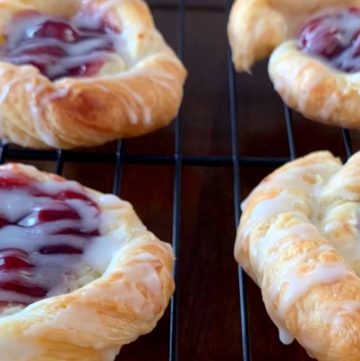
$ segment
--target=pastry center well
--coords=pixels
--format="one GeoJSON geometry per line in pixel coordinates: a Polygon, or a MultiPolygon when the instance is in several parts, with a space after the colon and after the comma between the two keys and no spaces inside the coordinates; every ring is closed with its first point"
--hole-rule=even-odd
{"type": "Polygon", "coordinates": [[[32,65],[39,69],[42,74],[53,80],[64,77],[84,77],[95,76],[101,69],[110,53],[114,52],[114,37],[116,30],[104,21],[96,17],[78,15],[70,20],[41,14],[34,11],[27,11],[17,13],[7,28],[6,41],[0,48],[0,58],[15,65],[32,65]]]}
{"type": "Polygon", "coordinates": [[[298,38],[298,48],[308,54],[318,56],[328,62],[334,67],[340,70],[348,73],[352,73],[360,71],[360,8],[349,8],[335,13],[319,16],[312,19],[303,27],[298,38]]]}
{"type": "Polygon", "coordinates": [[[71,287],[82,272],[84,267],[83,254],[94,237],[99,236],[100,210],[94,201],[89,198],[82,187],[77,183],[68,181],[58,182],[53,181],[40,183],[28,178],[17,176],[8,172],[0,172],[0,306],[17,305],[27,305],[44,298],[69,292],[71,287]]]}

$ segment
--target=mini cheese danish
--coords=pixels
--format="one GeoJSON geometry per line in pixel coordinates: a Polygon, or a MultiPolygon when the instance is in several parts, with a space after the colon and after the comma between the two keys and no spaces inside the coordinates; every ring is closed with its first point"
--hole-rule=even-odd
{"type": "Polygon", "coordinates": [[[143,226],[130,204],[113,195],[106,195],[83,187],[79,184],[54,175],[38,171],[34,167],[17,164],[0,166],[0,345],[1,361],[49,361],[53,360],[72,361],[110,361],[115,358],[121,347],[153,329],[165,310],[174,288],[172,275],[173,263],[173,254],[170,246],[160,241],[143,226]]]}
{"type": "Polygon", "coordinates": [[[271,54],[268,68],[270,77],[276,90],[287,104],[310,119],[331,125],[343,126],[349,128],[360,128],[360,1],[340,0],[271,1],[267,0],[237,0],[232,8],[228,28],[229,37],[233,53],[233,60],[237,71],[248,71],[255,62],[271,54]]]}
{"type": "Polygon", "coordinates": [[[184,67],[156,29],[148,6],[141,0],[0,0],[0,138],[28,147],[43,148],[55,147],[66,148],[98,145],[118,138],[138,136],[150,132],[168,124],[177,114],[183,94],[183,85],[186,75],[184,67]]]}
{"type": "Polygon", "coordinates": [[[264,179],[252,192],[242,206],[243,211],[235,245],[235,258],[261,289],[263,298],[268,314],[279,329],[280,337],[284,343],[290,343],[294,337],[307,351],[309,355],[321,361],[358,361],[360,357],[360,171],[360,152],[355,155],[344,165],[329,152],[316,152],[282,166],[264,179]]]}

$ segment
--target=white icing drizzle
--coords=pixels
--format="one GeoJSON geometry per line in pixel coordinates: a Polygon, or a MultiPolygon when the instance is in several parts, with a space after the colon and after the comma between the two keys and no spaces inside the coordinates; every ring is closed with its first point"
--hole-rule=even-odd
{"type": "MultiPolygon", "coordinates": [[[[276,224],[270,225],[264,236],[260,237],[249,249],[250,253],[250,262],[257,265],[255,270],[258,281],[262,288],[266,305],[274,322],[279,327],[279,335],[283,343],[287,344],[292,341],[292,337],[285,325],[286,315],[293,304],[318,284],[331,284],[351,274],[343,260],[335,261],[327,261],[322,255],[335,252],[332,244],[321,243],[322,237],[317,226],[321,220],[318,218],[321,213],[317,206],[324,187],[340,169],[341,164],[325,162],[318,164],[293,168],[283,172],[273,175],[271,180],[266,180],[258,186],[243,204],[243,208],[248,206],[250,198],[255,196],[259,192],[273,189],[282,190],[273,198],[263,200],[255,205],[247,221],[243,237],[247,236],[258,223],[264,224],[269,219],[285,213],[291,214],[297,223],[287,228],[275,228],[276,224]],[[305,242],[302,253],[296,254],[291,252],[293,246],[310,240],[319,240],[320,246],[308,249],[305,242]],[[272,267],[271,272],[266,274],[268,267],[272,267]],[[282,257],[291,254],[289,260],[282,257]],[[281,263],[281,267],[273,267],[273,265],[281,263]]],[[[358,303],[354,307],[358,308],[358,303]]]]}
{"type": "MultiPolygon", "coordinates": [[[[335,31],[339,30],[336,34],[336,39],[340,45],[344,48],[340,53],[331,59],[326,59],[326,61],[333,65],[335,68],[342,69],[354,69],[359,70],[359,60],[358,51],[360,44],[360,37],[356,36],[360,29],[360,12],[352,12],[344,9],[336,13],[331,13],[322,18],[315,31],[307,32],[306,40],[312,45],[319,41],[319,34],[326,34],[330,31],[335,31]]],[[[311,54],[315,51],[310,47],[305,49],[306,52],[310,52],[311,54]]]]}
{"type": "MultiPolygon", "coordinates": [[[[351,274],[350,272],[343,262],[338,262],[326,264],[319,261],[314,261],[310,258],[315,255],[310,253],[301,256],[296,262],[289,263],[283,268],[280,278],[279,276],[280,282],[277,289],[274,293],[274,295],[279,293],[282,286],[286,284],[286,290],[280,299],[280,303],[277,310],[278,315],[283,319],[291,306],[296,302],[296,300],[303,296],[317,285],[333,283],[351,274]],[[309,272],[305,274],[301,274],[299,271],[299,267],[305,262],[310,262],[314,268],[309,272]]],[[[326,251],[326,248],[322,249],[320,248],[315,252],[322,252],[326,251]]]]}
{"type": "Polygon", "coordinates": [[[111,347],[106,349],[105,349],[101,351],[102,353],[102,361],[113,361],[116,357],[120,351],[120,347],[111,347]]]}
{"type": "MultiPolygon", "coordinates": [[[[152,121],[152,115],[151,108],[149,108],[141,93],[138,92],[132,89],[125,81],[117,84],[123,88],[131,95],[130,99],[119,98],[118,101],[120,101],[124,108],[131,124],[139,124],[139,115],[133,110],[139,108],[143,114],[142,118],[145,124],[150,124],[152,121]]],[[[145,77],[164,88],[168,89],[171,94],[176,98],[178,98],[177,90],[173,89],[169,83],[170,82],[175,82],[174,76],[165,71],[151,70],[146,69],[146,71],[140,68],[125,72],[119,73],[114,76],[103,76],[100,78],[104,81],[124,80],[136,76],[141,76],[145,77]]],[[[83,78],[78,81],[84,83],[92,82],[91,78],[83,78]]]]}
{"type": "Polygon", "coordinates": [[[290,212],[296,212],[300,215],[302,215],[304,210],[307,206],[306,202],[297,194],[288,192],[284,190],[272,198],[264,200],[258,203],[254,208],[248,221],[247,229],[249,233],[252,231],[254,226],[259,222],[264,222],[269,219],[280,214],[290,212]]]}
{"type": "MultiPolygon", "coordinates": [[[[145,322],[153,320],[154,315],[158,315],[159,311],[159,302],[163,299],[161,281],[157,269],[159,265],[159,260],[153,255],[145,252],[129,257],[125,260],[121,259],[121,256],[116,257],[105,273],[104,277],[113,272],[112,277],[116,274],[118,278],[116,282],[109,282],[103,283],[101,287],[85,287],[78,291],[84,299],[96,299],[99,303],[115,302],[139,315],[145,322]],[[122,266],[119,270],[119,262],[122,262],[122,266]]],[[[93,338],[94,342],[92,346],[97,350],[101,350],[108,345],[109,333],[99,334],[99,330],[104,330],[104,315],[99,315],[97,308],[85,303],[73,303],[68,305],[49,318],[33,324],[26,332],[25,336],[37,336],[42,334],[44,329],[60,328],[71,329],[74,333],[80,335],[84,334],[88,337],[93,333],[93,338]],[[91,319],[92,328],[89,328],[88,320],[91,319]]],[[[111,350],[106,349],[109,353],[105,353],[105,355],[113,355],[111,350]]],[[[114,328],[118,327],[115,321],[114,328]]],[[[31,311],[31,305],[27,310],[31,311]]]]}
{"type": "Polygon", "coordinates": [[[327,98],[322,107],[320,107],[321,109],[321,117],[323,117],[325,119],[329,119],[337,108],[337,103],[338,105],[341,101],[338,94],[334,92],[329,96],[327,98]]]}
{"type": "MultiPolygon", "coordinates": [[[[25,341],[23,338],[21,341],[2,337],[0,342],[1,356],[1,361],[19,361],[36,360],[44,357],[44,353],[49,352],[46,348],[39,346],[35,342],[31,341],[25,341]]],[[[101,361],[113,361],[116,357],[120,350],[120,347],[114,346],[95,351],[98,353],[96,360],[101,361]]],[[[71,350],[61,350],[61,354],[55,353],[50,351],[52,357],[56,357],[57,360],[59,356],[60,357],[65,357],[67,360],[70,356],[72,359],[74,354],[70,355],[71,350]]],[[[84,319],[83,321],[86,323],[89,321],[84,319]]]]}
{"type": "MultiPolygon", "coordinates": [[[[9,77],[9,81],[2,86],[0,92],[0,108],[4,105],[13,88],[17,85],[21,85],[22,83],[29,84],[33,81],[32,75],[27,67],[23,67],[21,70],[20,68],[14,77],[13,73],[11,77],[9,77]]],[[[12,127],[18,128],[21,133],[26,133],[28,137],[29,135],[27,132],[27,127],[19,128],[17,124],[10,119],[6,119],[6,121],[2,118],[2,114],[0,111],[0,119],[1,129],[2,133],[4,130],[2,123],[4,122],[10,122],[12,127]]],[[[11,70],[9,69],[3,69],[0,73],[0,77],[2,76],[6,77],[11,70]]]]}
{"type": "MultiPolygon", "coordinates": [[[[4,70],[2,75],[9,71],[13,73],[11,78],[2,86],[0,97],[0,107],[4,105],[10,92],[18,84],[24,87],[30,96],[29,107],[33,122],[34,130],[31,127],[19,129],[19,134],[23,142],[32,141],[34,131],[47,144],[58,147],[58,141],[51,123],[47,122],[45,112],[51,102],[69,95],[71,84],[64,82],[57,87],[52,87],[47,83],[35,84],[34,79],[33,68],[19,67],[15,73],[13,68],[4,70]]],[[[149,69],[142,69],[140,62],[138,68],[136,63],[132,71],[124,72],[119,72],[110,76],[106,72],[100,75],[100,79],[106,82],[137,75],[146,77],[159,86],[166,89],[174,98],[178,98],[179,90],[172,87],[170,82],[176,82],[174,76],[163,70],[149,69]]],[[[135,109],[140,109],[143,114],[142,118],[145,124],[151,123],[152,119],[151,109],[146,104],[141,94],[124,85],[125,90],[131,94],[131,101],[127,102],[123,99],[118,99],[122,104],[130,123],[139,124],[139,116],[135,109]]],[[[103,56],[104,52],[94,52],[86,58],[75,55],[82,52],[87,44],[76,44],[68,43],[65,48],[75,56],[70,59],[62,59],[57,65],[52,65],[50,71],[53,76],[65,66],[76,65],[76,62],[84,63],[88,59],[94,60],[99,55],[103,56]]],[[[101,11],[105,12],[111,7],[119,4],[111,1],[100,5],[101,10],[90,16],[80,13],[73,19],[76,24],[88,28],[98,29],[100,25],[101,11]]],[[[126,69],[133,61],[128,53],[126,40],[124,41],[126,29],[122,29],[121,33],[109,32],[108,37],[115,46],[117,54],[111,55],[117,59],[124,58],[128,64],[124,65],[126,69]]],[[[4,128],[0,128],[0,134],[5,138],[11,119],[6,119],[5,123],[0,121],[0,125],[5,124],[4,128]]],[[[78,78],[79,82],[91,81],[93,86],[99,86],[104,92],[108,92],[106,85],[94,84],[92,79],[78,78]]],[[[101,46],[104,40],[97,39],[91,42],[93,47],[101,46]]],[[[59,41],[55,39],[46,40],[48,45],[59,45],[59,41]]],[[[34,19],[24,19],[24,23],[31,27],[34,23],[34,19]]],[[[15,30],[14,40],[19,34],[19,29],[15,30]]],[[[11,123],[11,127],[18,128],[16,123],[11,123]]],[[[43,20],[39,17],[35,24],[43,20]]],[[[168,61],[177,61],[169,57],[168,61]]]]}
{"type": "MultiPolygon", "coordinates": [[[[299,254],[296,259],[293,258],[288,262],[281,261],[283,264],[282,268],[276,271],[276,283],[272,282],[268,284],[269,280],[263,279],[262,286],[270,302],[273,302],[279,294],[283,286],[286,285],[286,290],[281,296],[279,305],[276,309],[270,305],[268,306],[275,312],[276,318],[272,320],[276,323],[282,336],[286,329],[282,321],[285,317],[290,307],[301,297],[318,284],[328,284],[336,281],[348,275],[349,271],[345,265],[341,262],[335,262],[327,264],[315,259],[322,253],[332,251],[333,247],[325,244],[312,251],[303,254],[299,254]],[[299,268],[305,264],[312,267],[311,271],[307,273],[301,273],[299,268]]],[[[256,247],[258,254],[252,249],[251,257],[256,260],[259,267],[258,272],[263,273],[266,268],[272,264],[278,263],[286,248],[291,248],[293,244],[305,241],[311,239],[318,239],[320,235],[316,227],[309,223],[300,223],[288,228],[269,231],[266,236],[261,239],[256,247]]]]}
{"type": "Polygon", "coordinates": [[[156,84],[157,84],[164,88],[176,99],[178,99],[179,92],[180,91],[170,84],[170,82],[176,83],[176,80],[173,74],[171,74],[165,71],[157,70],[151,70],[153,71],[148,71],[148,77],[150,74],[150,80],[156,84]]]}
{"type": "MultiPolygon", "coordinates": [[[[8,101],[8,96],[18,84],[29,96],[29,112],[32,117],[28,127],[19,128],[15,122],[7,118],[2,121],[0,113],[0,134],[5,141],[9,134],[16,135],[18,140],[24,144],[38,142],[38,137],[45,143],[55,147],[59,147],[59,140],[66,142],[56,130],[56,123],[48,122],[49,106],[53,101],[69,96],[72,85],[67,79],[55,81],[55,86],[46,81],[35,82],[37,75],[33,73],[38,71],[32,67],[21,66],[16,68],[16,73],[13,68],[4,69],[2,82],[4,85],[0,91],[0,110],[8,101]],[[11,72],[11,78],[5,73],[11,72]],[[16,128],[16,132],[11,130],[16,128]]],[[[92,78],[77,78],[78,83],[90,83],[108,93],[107,82],[115,81],[119,83],[124,79],[139,76],[143,76],[153,82],[156,90],[156,85],[166,89],[170,95],[177,99],[182,88],[170,86],[172,82],[177,85],[175,77],[167,71],[147,68],[145,63],[152,55],[138,62],[132,59],[126,33],[126,28],[119,33],[109,32],[108,36],[115,46],[117,53],[107,53],[108,61],[103,65],[104,73],[100,72],[97,77],[102,84],[95,84],[92,78]],[[113,64],[114,68],[109,75],[106,64],[113,64]]],[[[145,124],[151,124],[153,117],[152,112],[142,95],[132,89],[131,96],[129,102],[121,96],[118,100],[122,105],[130,124],[138,124],[141,118],[145,124]]],[[[98,12],[88,17],[80,12],[73,22],[80,26],[82,20],[84,27],[98,29],[98,12]]],[[[71,51],[78,52],[79,45],[69,43],[68,47],[71,51]]],[[[178,61],[169,56],[166,60],[178,64],[178,61]]],[[[67,66],[70,60],[61,60],[60,69],[63,63],[67,66]]],[[[83,63],[85,59],[77,56],[76,61],[83,63]]],[[[49,39],[49,43],[54,44],[58,41],[49,39]]],[[[55,75],[58,64],[53,67],[55,75]]],[[[97,51],[96,53],[88,56],[96,58],[97,51]]],[[[127,93],[130,87],[125,85],[127,93]]],[[[119,5],[115,1],[113,5],[119,5]]]]}
{"type": "Polygon", "coordinates": [[[38,103],[38,98],[39,100],[38,94],[44,90],[45,86],[35,86],[32,82],[28,81],[30,82],[25,83],[25,88],[30,96],[29,109],[30,107],[30,113],[32,116],[34,126],[36,133],[40,135],[43,140],[48,144],[53,144],[53,145],[57,144],[56,139],[53,134],[50,130],[48,125],[43,120],[43,109],[38,103]]]}
{"type": "MultiPolygon", "coordinates": [[[[76,68],[85,64],[104,60],[107,57],[108,51],[101,50],[113,45],[113,39],[119,35],[114,33],[93,34],[91,38],[84,38],[76,39],[71,31],[64,31],[64,35],[69,34],[66,42],[53,38],[36,38],[21,42],[24,32],[30,37],[44,21],[59,21],[59,19],[49,17],[42,15],[37,15],[22,19],[18,19],[11,24],[8,30],[9,35],[7,44],[1,50],[6,53],[2,56],[7,58],[6,52],[9,52],[9,61],[22,64],[34,62],[42,64],[46,69],[46,75],[51,78],[55,78],[67,74],[68,70],[76,68]],[[59,58],[51,53],[27,53],[45,47],[56,47],[57,51],[63,52],[64,56],[59,58]]],[[[79,29],[79,25],[83,24],[80,15],[69,21],[69,25],[75,29],[79,29]]],[[[85,21],[90,28],[96,30],[102,25],[92,17],[93,22],[85,21]]],[[[78,30],[80,37],[83,31],[78,30]]]]}
{"type": "MultiPolygon", "coordinates": [[[[289,100],[295,99],[300,112],[306,113],[309,106],[313,101],[312,97],[315,89],[323,84],[327,81],[326,76],[327,72],[320,72],[315,68],[308,68],[308,56],[302,53],[297,49],[295,41],[288,41],[279,46],[272,54],[269,63],[269,72],[274,84],[275,90],[284,96],[282,98],[289,100]],[[288,84],[298,83],[301,77],[302,84],[306,84],[307,92],[302,92],[300,97],[293,92],[294,88],[288,84]],[[288,63],[287,59],[292,52],[292,61],[288,63]]],[[[335,111],[338,103],[336,100],[338,94],[333,94],[324,101],[324,105],[317,108],[317,117],[327,117],[335,111]]],[[[342,91],[348,91],[345,87],[342,91]]]]}
{"type": "MultiPolygon", "coordinates": [[[[13,73],[8,82],[4,84],[0,91],[0,108],[4,105],[10,93],[16,85],[23,85],[30,96],[29,108],[34,120],[34,126],[36,131],[47,144],[57,145],[57,143],[53,133],[48,128],[48,124],[43,121],[42,111],[47,102],[60,97],[67,95],[64,88],[51,92],[48,97],[42,97],[39,105],[39,94],[46,88],[43,86],[36,86],[34,83],[34,78],[33,69],[26,67],[22,67],[17,69],[16,73],[13,73]]],[[[20,133],[26,133],[27,137],[30,137],[31,130],[26,127],[19,128],[20,133]]],[[[6,68],[1,71],[0,76],[6,77],[9,72],[13,72],[13,69],[6,68]]],[[[11,122],[12,127],[18,128],[18,124],[10,119],[6,119],[6,122],[11,122]]],[[[4,129],[0,127],[0,135],[4,137],[4,129]]],[[[0,120],[2,120],[2,116],[0,111],[0,120]]],[[[4,122],[0,121],[0,125],[4,122]]]]}
{"type": "MultiPolygon", "coordinates": [[[[44,288],[49,291],[47,296],[52,296],[68,292],[69,288],[68,284],[86,265],[85,258],[75,254],[43,254],[38,251],[44,247],[60,245],[72,246],[78,249],[85,249],[92,242],[91,237],[85,235],[99,230],[99,210],[85,200],[79,199],[67,199],[60,201],[53,199],[50,195],[57,195],[64,191],[73,191],[84,195],[84,190],[75,182],[52,182],[33,183],[29,186],[12,189],[0,188],[0,216],[10,221],[13,225],[6,225],[0,228],[0,249],[19,249],[26,252],[30,261],[35,267],[23,273],[16,272],[11,269],[0,273],[0,282],[5,282],[19,276],[27,278],[31,284],[44,288]],[[52,210],[77,212],[79,219],[63,219],[34,224],[36,213],[40,210],[52,210]],[[80,229],[83,235],[56,234],[65,229],[80,229]],[[41,191],[42,196],[32,196],[32,188],[41,191]]],[[[0,300],[27,304],[33,302],[36,298],[23,294],[7,291],[0,287],[0,300]]]]}
{"type": "Polygon", "coordinates": [[[294,341],[294,337],[289,333],[289,331],[284,328],[280,327],[279,328],[279,338],[281,342],[285,345],[289,345],[290,344],[294,341]]]}
{"type": "MultiPolygon", "coordinates": [[[[261,267],[262,270],[270,264],[278,261],[278,257],[284,249],[290,246],[294,243],[309,239],[315,239],[319,237],[319,233],[316,227],[309,223],[300,223],[290,227],[268,231],[266,235],[259,240],[258,246],[251,249],[251,256],[257,259],[258,263],[261,267]],[[276,247],[276,251],[272,250],[276,247]]],[[[304,222],[308,221],[304,217],[304,222]]]]}
{"type": "MultiPolygon", "coordinates": [[[[127,92],[131,94],[133,99],[140,107],[143,113],[143,119],[145,124],[150,124],[152,120],[151,110],[150,109],[146,104],[141,94],[136,92],[129,86],[122,82],[121,86],[126,89],[127,92]]],[[[139,121],[137,120],[135,124],[139,121]]]]}
{"type": "MultiPolygon", "coordinates": [[[[302,168],[296,167],[285,172],[280,172],[274,177],[270,183],[266,182],[261,183],[256,189],[256,191],[274,188],[281,189],[296,189],[308,194],[310,193],[314,196],[318,196],[319,192],[321,192],[323,187],[331,176],[335,174],[340,168],[340,164],[335,163],[331,164],[325,163],[327,164],[312,164],[302,168]],[[310,182],[306,175],[314,175],[312,179],[313,182],[310,182]]],[[[248,201],[252,194],[248,198],[244,200],[241,207],[243,211],[247,205],[248,201]]]]}
{"type": "Polygon", "coordinates": [[[100,273],[104,273],[111,262],[116,252],[124,246],[125,242],[125,238],[118,235],[116,237],[109,235],[106,236],[94,237],[91,242],[85,250],[84,257],[86,263],[93,269],[100,273]]]}
{"type": "MultiPolygon", "coordinates": [[[[103,292],[102,288],[86,288],[82,291],[84,296],[94,297],[99,300],[114,299],[121,303],[138,314],[148,315],[156,313],[156,304],[149,301],[144,290],[145,289],[153,294],[156,298],[161,297],[162,287],[160,279],[155,267],[158,265],[158,260],[151,254],[144,252],[130,258],[132,263],[123,264],[121,268],[121,277],[118,281],[107,284],[106,293],[103,292]]],[[[116,258],[115,261],[109,266],[104,275],[105,276],[111,273],[117,266],[116,258]]]]}

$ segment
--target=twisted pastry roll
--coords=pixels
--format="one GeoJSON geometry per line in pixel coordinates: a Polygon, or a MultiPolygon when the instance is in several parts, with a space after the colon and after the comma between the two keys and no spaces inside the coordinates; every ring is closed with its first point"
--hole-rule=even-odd
{"type": "Polygon", "coordinates": [[[182,97],[186,70],[155,27],[149,8],[143,0],[0,0],[0,136],[4,139],[25,146],[39,148],[57,147],[66,148],[98,145],[122,137],[132,137],[150,132],[168,124],[176,116],[182,97]]]}
{"type": "Polygon", "coordinates": [[[321,361],[354,361],[360,359],[360,248],[359,243],[360,153],[355,154],[343,167],[337,158],[327,152],[317,152],[284,165],[264,179],[252,192],[243,204],[243,211],[235,245],[235,258],[261,289],[263,298],[268,314],[279,329],[281,341],[289,344],[294,336],[311,356],[321,361]]]}

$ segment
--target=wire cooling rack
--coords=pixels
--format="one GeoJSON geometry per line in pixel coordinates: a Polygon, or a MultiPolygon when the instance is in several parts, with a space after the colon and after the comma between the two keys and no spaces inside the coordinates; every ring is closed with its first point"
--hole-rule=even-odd
{"type": "MultiPolygon", "coordinates": [[[[112,190],[116,195],[120,192],[123,169],[125,164],[138,165],[165,165],[173,167],[174,172],[173,187],[172,218],[172,243],[177,260],[174,273],[175,281],[179,286],[179,268],[181,225],[182,186],[182,176],[184,167],[228,167],[233,169],[233,192],[234,226],[236,230],[241,213],[240,209],[242,174],[243,167],[276,167],[296,157],[297,153],[293,127],[293,115],[291,110],[284,105],[283,116],[286,126],[288,146],[288,155],[282,157],[244,156],[240,154],[238,137],[241,121],[238,117],[236,86],[237,78],[232,65],[230,48],[227,48],[227,76],[229,116],[228,120],[231,130],[231,155],[193,156],[183,154],[183,132],[184,118],[181,110],[176,120],[175,127],[174,153],[170,155],[128,154],[124,149],[125,141],[119,140],[115,151],[110,153],[99,152],[91,153],[90,157],[88,151],[68,150],[53,150],[49,151],[24,149],[8,144],[3,144],[0,149],[0,163],[11,161],[49,161],[56,164],[56,174],[62,174],[65,163],[90,163],[94,165],[100,163],[113,164],[115,168],[112,190]]],[[[232,1],[228,0],[226,4],[202,5],[195,5],[187,4],[185,0],[177,0],[170,3],[162,3],[156,2],[151,6],[153,10],[169,10],[177,12],[178,54],[180,58],[184,59],[185,35],[185,18],[188,11],[229,13],[232,1]]],[[[240,306],[240,319],[234,322],[241,322],[241,332],[242,354],[238,358],[247,361],[252,359],[251,350],[249,345],[248,306],[246,300],[246,279],[243,272],[239,267],[238,272],[238,281],[240,306]]],[[[178,361],[179,325],[179,287],[170,303],[169,334],[169,348],[168,361],[178,361]]],[[[347,158],[353,153],[349,130],[341,129],[343,144],[347,158]]],[[[193,360],[198,360],[195,355],[193,360]]]]}

